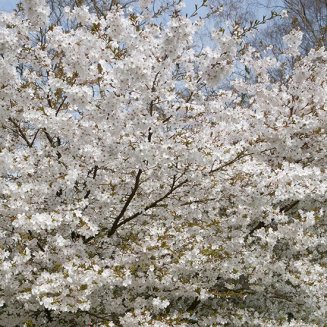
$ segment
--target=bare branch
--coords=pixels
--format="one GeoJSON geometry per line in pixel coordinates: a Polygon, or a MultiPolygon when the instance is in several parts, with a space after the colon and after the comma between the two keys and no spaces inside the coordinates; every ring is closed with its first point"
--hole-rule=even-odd
{"type": "Polygon", "coordinates": [[[38,134],[41,129],[40,127],[36,132],[31,143],[31,145],[32,147],[34,143],[38,134]]]}
{"type": "Polygon", "coordinates": [[[47,138],[51,146],[51,147],[55,147],[53,139],[44,127],[43,131],[47,138]]]}
{"type": "Polygon", "coordinates": [[[40,129],[37,130],[31,142],[29,141],[27,136],[21,127],[18,122],[11,118],[9,118],[9,121],[13,123],[13,124],[16,128],[18,132],[18,134],[25,142],[30,148],[34,146],[33,145],[40,130],[40,129]]]}
{"type": "Polygon", "coordinates": [[[178,184],[176,185],[175,186],[176,181],[176,177],[174,175],[174,179],[171,187],[168,192],[158,199],[148,205],[144,208],[144,210],[136,212],[136,213],[126,218],[122,221],[118,223],[115,230],[111,229],[108,233],[109,237],[113,235],[116,230],[123,225],[132,220],[133,220],[147,211],[153,208],[158,207],[161,202],[169,197],[173,192],[181,187],[188,182],[188,178],[178,184]]]}
{"type": "Polygon", "coordinates": [[[289,211],[294,207],[301,201],[298,200],[296,200],[290,203],[291,204],[286,205],[281,208],[280,207],[280,212],[283,213],[284,211],[284,213],[289,211]]]}
{"type": "Polygon", "coordinates": [[[56,111],[55,116],[57,116],[60,110],[64,104],[67,98],[67,96],[64,96],[62,101],[56,111]]]}
{"type": "Polygon", "coordinates": [[[143,170],[139,169],[135,179],[135,182],[131,192],[126,201],[121,211],[117,217],[116,217],[112,226],[108,234],[110,236],[114,234],[117,229],[121,224],[120,223],[121,218],[123,217],[127,209],[134,197],[139,187],[140,183],[140,178],[143,170]]]}
{"type": "MultiPolygon", "coordinates": [[[[209,174],[211,174],[215,172],[219,171],[228,166],[233,164],[239,160],[240,160],[245,157],[250,156],[255,154],[254,152],[250,152],[246,153],[245,150],[241,152],[236,156],[236,157],[222,164],[216,168],[214,169],[211,168],[210,172],[209,170],[209,174]]],[[[276,148],[272,147],[274,148],[269,148],[261,151],[258,153],[263,153],[274,150],[276,148]]]]}
{"type": "MultiPolygon", "coordinates": [[[[44,254],[45,250],[38,239],[36,239],[37,241],[37,245],[40,250],[41,250],[44,254]]],[[[29,235],[33,238],[34,238],[33,234],[31,230],[28,230],[29,235]]]]}
{"type": "Polygon", "coordinates": [[[236,157],[228,161],[214,169],[211,169],[209,173],[214,173],[221,170],[226,167],[247,156],[252,155],[252,153],[244,153],[244,151],[240,153],[236,156],[236,157]]]}

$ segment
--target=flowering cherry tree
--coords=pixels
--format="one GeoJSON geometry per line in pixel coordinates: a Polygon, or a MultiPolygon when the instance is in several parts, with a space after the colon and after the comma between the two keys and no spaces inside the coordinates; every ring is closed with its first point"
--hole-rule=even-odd
{"type": "Polygon", "coordinates": [[[48,18],[49,12],[42,0],[25,0],[22,11],[0,14],[0,275],[0,326],[323,326],[327,319],[326,199],[327,183],[326,53],[324,48],[313,50],[305,57],[300,56],[298,49],[302,33],[295,31],[285,37],[285,56],[293,58],[295,65],[285,84],[269,80],[269,70],[282,64],[266,56],[261,56],[243,42],[241,30],[230,36],[218,32],[215,36],[220,48],[194,50],[194,36],[201,26],[201,21],[192,21],[182,16],[178,6],[166,26],[155,23],[146,8],[151,2],[142,1],[143,15],[115,6],[104,16],[93,14],[83,5],[64,13],[73,27],[53,25],[48,18]],[[233,78],[229,89],[218,88],[219,83],[237,69],[252,73],[256,79],[233,78]]]}

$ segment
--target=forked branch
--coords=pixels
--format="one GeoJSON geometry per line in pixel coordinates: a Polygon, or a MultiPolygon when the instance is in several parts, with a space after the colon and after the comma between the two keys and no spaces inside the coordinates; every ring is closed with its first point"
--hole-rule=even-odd
{"type": "MultiPolygon", "coordinates": [[[[154,208],[159,206],[160,203],[166,199],[175,191],[180,188],[189,181],[186,179],[179,183],[177,183],[178,179],[174,175],[172,184],[169,190],[162,196],[156,200],[149,204],[141,211],[139,211],[128,217],[122,220],[121,219],[124,215],[125,212],[131,200],[130,200],[128,204],[126,203],[122,211],[118,217],[116,218],[114,223],[112,227],[109,231],[108,233],[108,237],[112,236],[117,230],[118,228],[135,219],[144,213],[154,208]],[[126,208],[124,211],[125,206],[126,208]]],[[[132,192],[129,198],[130,198],[133,193],[134,192],[132,192]]]]}

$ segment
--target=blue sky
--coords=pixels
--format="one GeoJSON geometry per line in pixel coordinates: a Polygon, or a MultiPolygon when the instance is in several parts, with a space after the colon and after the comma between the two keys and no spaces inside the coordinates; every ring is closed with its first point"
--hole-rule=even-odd
{"type": "Polygon", "coordinates": [[[9,11],[14,10],[16,6],[17,0],[0,0],[0,10],[9,11]]]}

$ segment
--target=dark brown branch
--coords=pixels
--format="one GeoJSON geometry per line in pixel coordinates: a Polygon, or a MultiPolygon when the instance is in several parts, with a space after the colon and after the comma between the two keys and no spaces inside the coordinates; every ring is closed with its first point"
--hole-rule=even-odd
{"type": "Polygon", "coordinates": [[[153,110],[154,104],[154,100],[151,100],[149,107],[149,110],[150,116],[153,116],[153,110]]]}
{"type": "Polygon", "coordinates": [[[117,229],[120,225],[120,221],[121,219],[124,215],[127,209],[134,197],[139,187],[140,183],[140,178],[143,170],[139,169],[135,179],[135,182],[131,192],[126,201],[121,211],[117,217],[116,217],[112,226],[108,234],[110,236],[114,234],[117,229]]]}
{"type": "MultiPolygon", "coordinates": [[[[219,171],[228,166],[231,165],[241,159],[245,157],[250,156],[256,154],[253,152],[247,153],[244,151],[243,151],[240,153],[234,158],[222,164],[216,168],[215,169],[211,169],[209,173],[211,174],[212,173],[219,171]]],[[[274,148],[269,148],[261,151],[258,153],[265,153],[265,152],[274,150],[276,148],[272,147],[274,148]]]]}
{"type": "Polygon", "coordinates": [[[191,312],[194,311],[201,302],[197,296],[188,308],[187,307],[187,312],[191,312]]]}
{"type": "Polygon", "coordinates": [[[176,190],[181,187],[186,183],[189,181],[186,179],[180,183],[176,185],[175,185],[177,180],[175,175],[174,179],[171,187],[168,192],[158,199],[148,205],[144,208],[144,210],[136,212],[136,213],[126,218],[122,221],[117,223],[117,224],[114,230],[112,228],[108,233],[108,237],[112,236],[118,228],[130,221],[133,220],[141,215],[145,212],[149,210],[158,206],[160,202],[161,202],[167,198],[176,190]]]}
{"type": "MultiPolygon", "coordinates": [[[[264,222],[260,221],[256,226],[252,228],[250,232],[246,235],[245,239],[249,238],[248,237],[253,235],[255,231],[260,230],[258,229],[265,228],[271,226],[270,224],[265,224],[264,222]]],[[[294,207],[301,201],[297,200],[296,200],[291,203],[287,205],[283,206],[285,207],[280,208],[280,213],[285,213],[290,210],[294,207]]]]}
{"type": "Polygon", "coordinates": [[[280,207],[280,211],[281,213],[285,212],[283,213],[287,212],[297,205],[300,201],[298,200],[296,200],[291,203],[282,207],[281,209],[280,207]]]}
{"type": "Polygon", "coordinates": [[[100,19],[102,15],[103,18],[104,16],[105,18],[105,16],[104,12],[100,9],[96,2],[96,0],[92,0],[92,3],[96,12],[97,18],[100,19]]]}
{"type": "Polygon", "coordinates": [[[98,165],[95,165],[93,173],[93,179],[95,179],[97,175],[97,172],[99,168],[98,165]]]}
{"type": "Polygon", "coordinates": [[[67,96],[64,96],[62,101],[56,111],[55,116],[57,116],[60,110],[64,104],[67,98],[67,96]]]}
{"type": "Polygon", "coordinates": [[[48,104],[51,109],[53,108],[50,95],[48,93],[47,96],[47,100],[48,104]]]}
{"type": "Polygon", "coordinates": [[[99,167],[100,166],[96,165],[88,171],[87,176],[88,177],[92,172],[92,178],[95,179],[97,175],[98,169],[99,171],[99,167]]]}
{"type": "Polygon", "coordinates": [[[9,118],[9,121],[13,123],[13,124],[17,129],[19,136],[21,136],[21,138],[25,141],[28,146],[28,147],[32,147],[32,145],[30,141],[28,139],[26,135],[23,131],[19,124],[13,119],[11,118],[9,118]]]}
{"type": "Polygon", "coordinates": [[[43,131],[45,134],[51,146],[51,147],[55,147],[53,140],[53,139],[44,127],[43,131]]]}
{"type": "Polygon", "coordinates": [[[186,206],[192,204],[198,204],[196,203],[202,204],[209,203],[207,202],[218,200],[215,198],[209,198],[207,199],[202,199],[190,201],[185,202],[180,205],[182,206],[186,206]]]}
{"type": "Polygon", "coordinates": [[[151,140],[153,133],[151,129],[151,126],[148,130],[148,141],[151,142],[151,140]]]}
{"type": "Polygon", "coordinates": [[[211,169],[210,173],[214,173],[221,170],[226,167],[247,156],[252,155],[252,153],[246,153],[242,152],[239,154],[234,158],[228,161],[214,169],[211,169]]]}
{"type": "MultiPolygon", "coordinates": [[[[44,248],[43,247],[37,238],[37,245],[39,249],[43,252],[45,252],[44,248]]],[[[33,238],[34,238],[33,234],[31,230],[28,230],[29,235],[33,238]]]]}
{"type": "Polygon", "coordinates": [[[113,6],[116,5],[117,5],[117,0],[111,0],[110,7],[109,5],[108,11],[111,11],[113,6]]]}
{"type": "Polygon", "coordinates": [[[251,237],[254,233],[256,231],[262,228],[265,228],[266,226],[266,224],[264,222],[260,221],[256,226],[252,228],[250,232],[246,235],[246,240],[250,235],[251,237]]]}
{"type": "Polygon", "coordinates": [[[25,141],[29,148],[33,146],[35,141],[38,134],[41,129],[41,128],[38,129],[34,135],[34,136],[31,142],[28,139],[26,135],[20,126],[14,119],[10,118],[9,117],[9,121],[13,123],[13,124],[16,128],[20,137],[25,141]]]}
{"type": "Polygon", "coordinates": [[[170,116],[163,120],[162,123],[165,123],[169,121],[173,116],[174,115],[170,115],[170,116]]]}
{"type": "Polygon", "coordinates": [[[46,308],[45,307],[44,311],[47,318],[48,322],[52,322],[53,320],[52,316],[51,315],[51,311],[53,310],[50,310],[46,308]]]}
{"type": "Polygon", "coordinates": [[[189,103],[192,98],[194,94],[193,90],[192,92],[190,92],[189,96],[184,100],[186,101],[184,102],[189,103]]]}
{"type": "MultiPolygon", "coordinates": [[[[143,171],[139,170],[137,175],[133,189],[119,215],[115,219],[114,223],[110,229],[105,229],[101,231],[107,233],[107,236],[110,237],[118,230],[118,228],[130,221],[135,219],[149,210],[156,207],[159,207],[161,202],[168,198],[174,191],[181,187],[188,182],[188,178],[177,184],[176,183],[184,176],[185,172],[178,177],[178,178],[174,175],[171,187],[163,196],[149,204],[141,211],[139,211],[121,221],[129,205],[136,193],[139,186],[140,181],[140,177],[142,172],[143,171]]],[[[83,240],[84,244],[88,243],[95,239],[97,235],[96,236],[92,236],[83,240]]],[[[99,233],[98,236],[102,234],[103,233],[99,233]]]]}
{"type": "Polygon", "coordinates": [[[34,143],[38,134],[41,129],[40,127],[36,132],[31,143],[31,145],[32,147],[34,143]]]}
{"type": "Polygon", "coordinates": [[[172,187],[167,193],[160,198],[155,201],[146,207],[144,211],[146,211],[155,207],[161,202],[167,198],[176,190],[182,186],[189,181],[187,179],[182,182],[178,184],[177,185],[172,187]]]}
{"type": "Polygon", "coordinates": [[[159,70],[156,74],[152,85],[151,92],[155,92],[156,90],[157,79],[159,75],[160,71],[159,70]]]}
{"type": "Polygon", "coordinates": [[[37,241],[37,245],[39,249],[43,252],[45,252],[44,248],[43,247],[40,243],[41,242],[37,241]]]}

